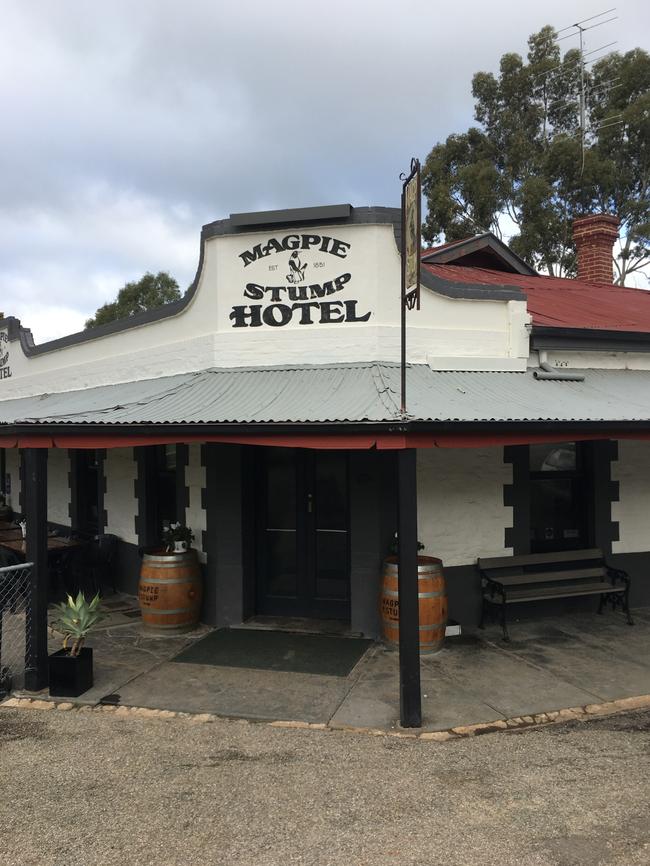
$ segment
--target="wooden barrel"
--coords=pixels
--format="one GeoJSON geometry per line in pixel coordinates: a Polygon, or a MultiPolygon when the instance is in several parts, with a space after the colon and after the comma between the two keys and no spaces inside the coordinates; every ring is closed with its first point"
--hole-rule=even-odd
{"type": "MultiPolygon", "coordinates": [[[[425,556],[418,556],[418,582],[420,653],[435,653],[442,648],[447,620],[447,598],[446,587],[441,560],[433,557],[425,556]]],[[[398,557],[392,556],[384,560],[383,583],[381,602],[381,614],[384,639],[390,645],[399,645],[399,604],[398,581],[398,557]]]]}
{"type": "Polygon", "coordinates": [[[195,550],[191,549],[183,553],[167,553],[163,552],[145,553],[143,557],[138,591],[138,595],[144,626],[150,629],[181,632],[192,629],[198,623],[202,597],[202,585],[200,568],[195,550]]]}

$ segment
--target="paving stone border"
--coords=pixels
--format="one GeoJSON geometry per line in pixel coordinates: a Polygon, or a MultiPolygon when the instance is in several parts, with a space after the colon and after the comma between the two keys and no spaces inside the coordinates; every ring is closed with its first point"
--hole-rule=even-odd
{"type": "Polygon", "coordinates": [[[536,727],[573,721],[586,721],[594,717],[650,708],[650,694],[594,704],[505,719],[471,725],[454,727],[447,730],[431,732],[421,732],[406,729],[388,730],[344,725],[285,720],[266,722],[228,717],[209,713],[196,713],[106,704],[88,705],[77,704],[72,702],[22,696],[9,698],[0,703],[0,708],[69,711],[83,713],[107,713],[123,718],[184,719],[193,724],[202,724],[220,721],[228,721],[239,724],[265,724],[277,728],[309,730],[329,732],[335,731],[379,737],[380,736],[440,743],[484,734],[536,727]]]}

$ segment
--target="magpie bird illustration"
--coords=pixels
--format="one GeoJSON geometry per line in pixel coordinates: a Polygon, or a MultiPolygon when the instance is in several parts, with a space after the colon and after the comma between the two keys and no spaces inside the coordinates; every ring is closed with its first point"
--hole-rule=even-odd
{"type": "Polygon", "coordinates": [[[289,265],[290,273],[286,275],[287,281],[293,284],[300,283],[304,278],[304,274],[307,266],[307,262],[303,265],[300,260],[298,251],[293,251],[289,260],[289,265]]]}

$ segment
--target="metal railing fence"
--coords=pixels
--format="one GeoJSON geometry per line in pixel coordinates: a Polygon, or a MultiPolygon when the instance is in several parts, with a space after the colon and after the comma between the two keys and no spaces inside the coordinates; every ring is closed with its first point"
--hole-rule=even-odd
{"type": "Polygon", "coordinates": [[[26,658],[30,657],[31,613],[31,589],[32,563],[21,563],[0,568],[0,698],[12,689],[23,688],[25,683],[26,658]]]}

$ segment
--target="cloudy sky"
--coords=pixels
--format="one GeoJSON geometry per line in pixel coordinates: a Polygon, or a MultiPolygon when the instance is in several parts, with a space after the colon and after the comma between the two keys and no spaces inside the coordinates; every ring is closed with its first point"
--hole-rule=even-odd
{"type": "MultiPolygon", "coordinates": [[[[525,51],[527,36],[549,22],[558,29],[606,9],[609,2],[546,0],[545,4],[494,2],[441,3],[434,0],[329,0],[318,5],[297,0],[113,0],[105,4],[71,0],[3,0],[0,28],[0,310],[18,316],[39,342],[81,329],[86,318],[130,279],[137,279],[146,271],[169,270],[185,290],[195,274],[201,225],[231,212],[334,203],[398,205],[399,177],[413,154],[423,159],[433,144],[472,122],[471,76],[478,69],[495,70],[504,51],[525,51]]],[[[618,50],[649,46],[646,0],[618,0],[619,20],[588,35],[593,47],[618,38],[618,50]]]]}

